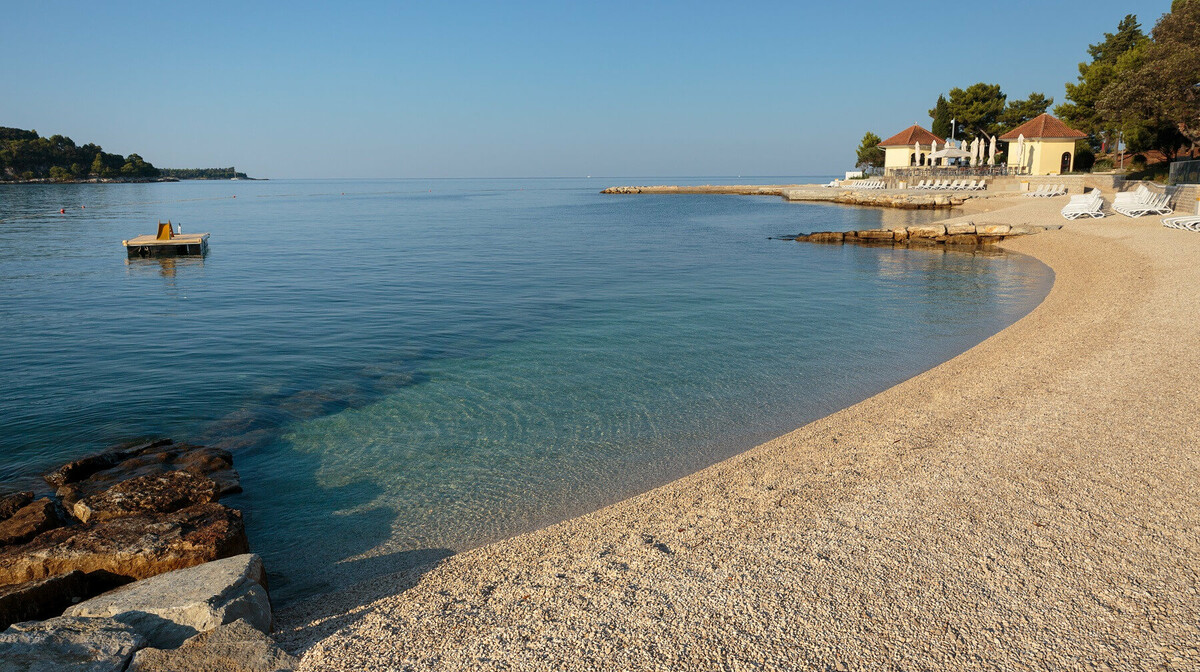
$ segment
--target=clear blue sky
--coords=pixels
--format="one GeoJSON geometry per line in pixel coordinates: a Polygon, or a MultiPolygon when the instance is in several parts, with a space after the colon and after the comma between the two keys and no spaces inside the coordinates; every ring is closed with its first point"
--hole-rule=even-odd
{"type": "Polygon", "coordinates": [[[0,124],[62,134],[124,154],[136,152],[159,167],[236,166],[258,177],[318,177],[800,175],[839,172],[852,166],[856,144],[867,129],[886,137],[915,122],[929,127],[928,110],[942,91],[980,81],[999,83],[1011,98],[1040,90],[1061,103],[1064,82],[1073,81],[1087,48],[1128,13],[1136,13],[1147,31],[1169,7],[1169,0],[957,2],[683,3],[452,3],[448,2],[268,3],[8,2],[3,8],[4,66],[0,67],[0,124]]]}

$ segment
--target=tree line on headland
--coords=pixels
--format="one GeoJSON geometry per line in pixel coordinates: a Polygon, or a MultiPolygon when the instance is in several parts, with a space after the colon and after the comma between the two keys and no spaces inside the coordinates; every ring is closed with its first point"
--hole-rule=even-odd
{"type": "Polygon", "coordinates": [[[249,179],[245,173],[238,172],[233,168],[181,169],[158,169],[135,152],[126,156],[104,152],[99,145],[92,143],[78,145],[69,137],[61,135],[42,137],[34,130],[0,127],[0,181],[41,181],[66,182],[90,180],[144,180],[160,178],[189,179],[249,179]]]}
{"type": "MultiPolygon", "coordinates": [[[[1164,14],[1147,36],[1134,14],[1124,16],[1114,33],[1105,33],[1101,41],[1087,48],[1091,61],[1080,63],[1078,81],[1065,84],[1065,102],[1053,107],[1053,114],[1089,137],[1076,142],[1076,170],[1091,170],[1097,153],[1112,152],[1121,141],[1129,153],[1157,152],[1168,162],[1183,152],[1193,155],[1200,140],[1200,0],[1174,0],[1170,13],[1164,14]]],[[[939,96],[929,115],[933,121],[930,131],[941,137],[950,137],[954,119],[954,137],[970,141],[978,137],[988,141],[1049,110],[1054,100],[1036,91],[1023,100],[1009,100],[999,85],[980,82],[939,96]]],[[[879,135],[866,133],[857,151],[858,167],[882,167],[884,158],[879,135]]],[[[1112,167],[1106,158],[1097,167],[1112,167]]]]}

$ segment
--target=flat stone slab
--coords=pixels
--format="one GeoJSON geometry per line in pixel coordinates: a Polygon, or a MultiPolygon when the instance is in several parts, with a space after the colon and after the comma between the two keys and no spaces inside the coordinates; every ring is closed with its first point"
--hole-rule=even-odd
{"type": "Polygon", "coordinates": [[[245,554],[166,573],[133,583],[74,606],[64,613],[69,616],[109,617],[128,625],[145,637],[149,645],[159,648],[174,648],[180,646],[186,639],[240,619],[264,633],[270,633],[272,625],[271,607],[265,585],[265,573],[260,557],[254,554],[245,554]]]}
{"type": "Polygon", "coordinates": [[[49,620],[19,623],[0,634],[0,672],[122,672],[127,669],[135,651],[144,645],[144,639],[125,624],[106,618],[57,617],[49,620]]]}
{"type": "Polygon", "coordinates": [[[241,513],[217,503],[208,503],[167,514],[118,518],[100,523],[54,529],[41,534],[29,544],[0,548],[0,585],[23,583],[77,570],[87,572],[102,570],[136,579],[142,579],[163,573],[245,553],[249,550],[241,513]]]}
{"type": "Polygon", "coordinates": [[[136,654],[128,672],[210,672],[217,670],[224,672],[279,672],[293,669],[299,664],[299,660],[280,649],[272,639],[244,620],[237,620],[191,638],[175,650],[165,650],[154,648],[143,649],[136,654]]]}

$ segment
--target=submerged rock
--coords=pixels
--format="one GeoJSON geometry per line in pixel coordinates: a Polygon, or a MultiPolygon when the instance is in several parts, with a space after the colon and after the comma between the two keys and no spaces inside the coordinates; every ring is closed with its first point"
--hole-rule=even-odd
{"type": "Polygon", "coordinates": [[[58,486],[83,480],[98,472],[112,467],[124,460],[142,451],[173,444],[172,440],[164,439],[133,446],[129,448],[116,449],[90,455],[67,463],[55,470],[44,475],[44,479],[52,485],[58,486]]]}
{"type": "Polygon", "coordinates": [[[224,672],[277,672],[295,669],[300,661],[279,648],[273,640],[246,621],[238,620],[190,638],[174,651],[148,647],[136,653],[128,672],[210,672],[218,669],[224,672]]]}
{"type": "Polygon", "coordinates": [[[186,507],[215,501],[219,495],[219,486],[209,478],[186,471],[170,471],[163,473],[139,477],[123,481],[98,494],[90,496],[75,503],[73,509],[75,517],[84,522],[99,521],[146,513],[169,513],[186,507]]]}
{"type": "Polygon", "coordinates": [[[107,618],[89,618],[59,617],[50,620],[19,623],[0,634],[0,672],[121,672],[127,669],[135,651],[143,646],[144,640],[128,626],[107,618]]]}
{"type": "Polygon", "coordinates": [[[262,633],[269,633],[272,626],[271,607],[265,586],[265,572],[259,555],[245,554],[163,574],[134,583],[79,604],[67,610],[65,616],[109,617],[128,625],[144,637],[150,645],[160,648],[177,648],[188,638],[240,619],[262,633]]]}
{"type": "Polygon", "coordinates": [[[104,571],[84,572],[78,570],[41,580],[0,587],[0,631],[16,622],[45,619],[61,615],[67,608],[87,598],[107,591],[129,582],[131,579],[104,571]]]}
{"type": "Polygon", "coordinates": [[[62,526],[65,522],[59,514],[57,505],[50,498],[41,498],[22,507],[6,520],[0,521],[0,546],[6,546],[28,542],[43,532],[62,526]]]}
{"type": "Polygon", "coordinates": [[[103,570],[136,580],[218,559],[246,553],[248,545],[240,512],[216,503],[208,503],[189,507],[172,513],[135,515],[94,523],[50,530],[25,545],[0,549],[0,585],[23,583],[77,570],[87,572],[103,570]]]}

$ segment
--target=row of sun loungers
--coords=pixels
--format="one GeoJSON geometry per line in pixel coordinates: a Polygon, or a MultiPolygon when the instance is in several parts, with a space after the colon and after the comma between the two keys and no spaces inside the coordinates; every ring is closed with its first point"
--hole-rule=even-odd
{"type": "Polygon", "coordinates": [[[1117,193],[1114,198],[1112,208],[1119,213],[1129,217],[1138,217],[1149,214],[1165,215],[1171,214],[1172,210],[1168,203],[1170,199],[1170,194],[1156,194],[1142,185],[1135,191],[1117,193]]]}
{"type": "Polygon", "coordinates": [[[1062,208],[1061,213],[1064,218],[1071,220],[1078,219],[1082,217],[1101,218],[1105,216],[1103,209],[1103,200],[1098,189],[1084,194],[1072,196],[1069,202],[1062,208]]]}
{"type": "Polygon", "coordinates": [[[923,180],[911,188],[925,190],[950,190],[971,191],[986,190],[986,180],[969,180],[961,179],[959,180],[923,180]]]}
{"type": "Polygon", "coordinates": [[[1162,221],[1164,227],[1200,232],[1200,215],[1192,215],[1188,216],[1184,216],[1165,218],[1162,221]]]}
{"type": "Polygon", "coordinates": [[[1024,196],[1029,197],[1055,197],[1067,194],[1067,188],[1065,184],[1051,185],[1047,184],[1045,185],[1040,185],[1037,190],[1025,193],[1024,196]]]}
{"type": "Polygon", "coordinates": [[[848,187],[855,189],[883,189],[886,187],[886,183],[881,180],[858,180],[851,183],[848,187]]]}

